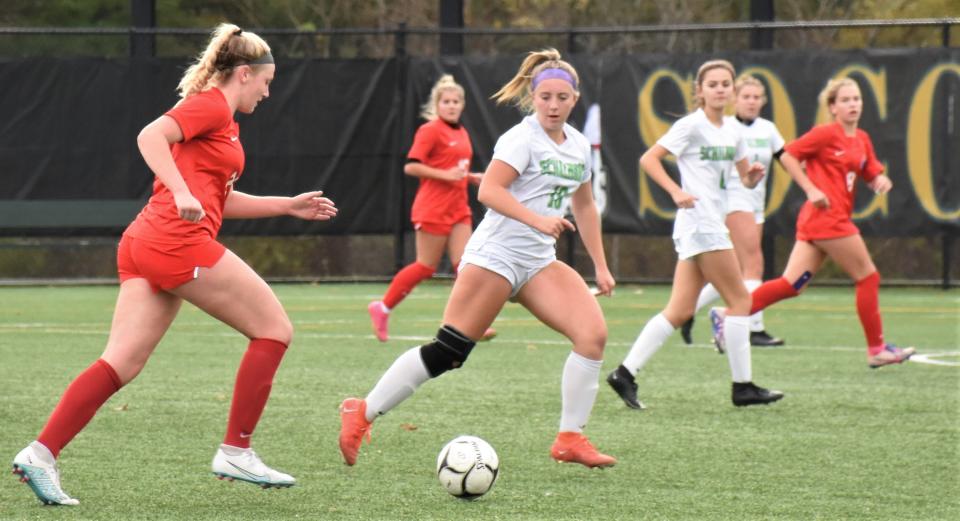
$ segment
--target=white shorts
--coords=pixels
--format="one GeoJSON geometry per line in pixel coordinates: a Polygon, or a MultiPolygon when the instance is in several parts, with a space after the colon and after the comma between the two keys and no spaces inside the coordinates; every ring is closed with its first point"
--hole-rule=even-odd
{"type": "Polygon", "coordinates": [[[731,187],[727,190],[727,214],[739,211],[753,213],[757,224],[761,224],[765,222],[764,213],[764,201],[765,195],[764,190],[758,188],[751,190],[738,185],[731,187]]]}
{"type": "Polygon", "coordinates": [[[674,239],[675,249],[680,260],[687,260],[703,252],[722,250],[733,249],[733,245],[731,241],[728,233],[690,233],[674,239]]]}
{"type": "Polygon", "coordinates": [[[514,298],[521,288],[542,270],[556,260],[555,258],[545,259],[531,266],[524,265],[497,254],[486,252],[466,251],[461,258],[460,269],[468,263],[491,271],[505,278],[511,285],[512,290],[510,297],[514,298]]]}

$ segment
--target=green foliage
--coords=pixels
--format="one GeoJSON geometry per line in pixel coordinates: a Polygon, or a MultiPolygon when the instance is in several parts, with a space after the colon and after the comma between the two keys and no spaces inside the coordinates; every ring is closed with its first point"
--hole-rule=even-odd
{"type": "MultiPolygon", "coordinates": [[[[297,476],[298,485],[288,490],[261,490],[245,484],[217,482],[209,473],[210,460],[223,432],[235,371],[246,339],[192,307],[186,305],[141,376],[114,396],[61,456],[64,488],[82,500],[78,508],[44,508],[11,476],[0,481],[0,519],[126,520],[301,519],[578,519],[792,519],[947,520],[960,518],[960,368],[914,363],[872,371],[867,369],[850,288],[816,288],[766,311],[767,329],[788,339],[786,348],[753,350],[756,382],[786,391],[786,399],[772,406],[738,409],[730,405],[728,363],[707,345],[707,319],[698,320],[693,348],[672,337],[639,377],[640,392],[649,410],[628,411],[603,383],[586,433],[603,450],[619,458],[619,465],[603,472],[554,463],[547,454],[559,419],[561,371],[569,344],[514,304],[508,304],[495,324],[501,335],[476,349],[465,367],[424,385],[415,396],[378,421],[356,467],[344,467],[337,452],[337,405],[345,396],[364,395],[400,352],[432,336],[439,323],[449,284],[423,284],[393,313],[391,342],[380,344],[371,335],[364,305],[381,294],[385,285],[280,285],[275,288],[297,328],[297,336],[279,372],[254,444],[267,463],[297,476]],[[502,476],[490,494],[475,502],[457,501],[442,490],[433,474],[436,454],[446,441],[465,432],[490,440],[502,458],[502,476]]],[[[0,288],[0,447],[8,459],[36,435],[67,383],[102,352],[114,304],[116,287],[0,288]]],[[[916,345],[921,353],[954,352],[940,360],[958,362],[960,300],[956,291],[883,289],[882,297],[887,338],[916,345]]],[[[601,299],[610,331],[604,373],[617,366],[642,326],[667,300],[668,287],[622,286],[611,299],[601,299]]]]}

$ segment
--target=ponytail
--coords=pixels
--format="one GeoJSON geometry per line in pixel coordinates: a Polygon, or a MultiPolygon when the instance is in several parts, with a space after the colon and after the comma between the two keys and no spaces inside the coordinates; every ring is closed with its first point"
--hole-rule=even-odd
{"type": "Polygon", "coordinates": [[[579,78],[575,69],[567,62],[562,60],[560,53],[555,49],[549,48],[543,50],[530,52],[521,64],[519,69],[513,78],[491,97],[499,104],[503,104],[512,102],[526,112],[532,112],[532,82],[534,77],[543,70],[553,68],[565,70],[573,78],[575,83],[579,86],[579,78]]]}
{"type": "Polygon", "coordinates": [[[270,48],[263,39],[253,33],[244,31],[234,24],[222,23],[214,29],[211,39],[205,50],[197,57],[196,61],[185,72],[177,88],[181,98],[186,98],[208,89],[212,81],[222,81],[228,79],[236,66],[250,64],[255,61],[261,61],[270,54],[270,48]]]}

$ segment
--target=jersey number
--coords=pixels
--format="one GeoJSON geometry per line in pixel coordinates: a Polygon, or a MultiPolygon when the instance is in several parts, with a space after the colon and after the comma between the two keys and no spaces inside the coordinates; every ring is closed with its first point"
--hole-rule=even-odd
{"type": "Polygon", "coordinates": [[[559,209],[562,207],[564,199],[568,194],[569,188],[564,186],[557,186],[554,190],[550,195],[547,206],[554,209],[559,209]]]}

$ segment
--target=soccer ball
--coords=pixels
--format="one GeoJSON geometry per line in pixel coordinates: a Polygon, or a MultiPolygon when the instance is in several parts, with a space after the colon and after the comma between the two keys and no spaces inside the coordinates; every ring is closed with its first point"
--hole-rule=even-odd
{"type": "Polygon", "coordinates": [[[499,458],[492,446],[482,439],[474,436],[464,435],[455,438],[446,444],[439,453],[437,460],[437,473],[439,481],[446,491],[454,496],[465,499],[473,499],[481,496],[489,491],[496,481],[499,470],[499,458]]]}

